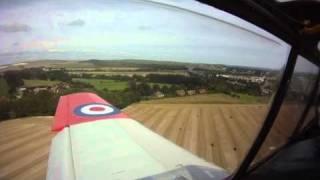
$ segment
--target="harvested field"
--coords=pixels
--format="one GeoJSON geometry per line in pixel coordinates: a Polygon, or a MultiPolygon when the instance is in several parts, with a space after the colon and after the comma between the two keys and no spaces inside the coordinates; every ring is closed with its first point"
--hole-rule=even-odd
{"type": "MultiPolygon", "coordinates": [[[[250,104],[148,104],[140,103],[129,106],[123,110],[130,116],[145,125],[147,127],[178,145],[206,160],[222,167],[231,172],[238,166],[245,155],[262,123],[266,110],[266,105],[250,104]]],[[[45,179],[48,156],[51,140],[54,135],[49,129],[53,119],[52,117],[33,117],[6,121],[0,123],[0,179],[45,179]]],[[[268,138],[265,144],[266,147],[261,154],[269,153],[272,150],[267,148],[277,144],[281,144],[287,135],[288,125],[293,123],[285,119],[291,120],[290,108],[284,108],[280,117],[283,122],[275,124],[275,130],[268,138]]]]}
{"type": "Polygon", "coordinates": [[[0,169],[0,179],[30,179],[34,180],[41,179],[45,179],[46,175],[48,157],[51,140],[54,135],[51,131],[52,117],[34,117],[32,118],[25,118],[13,120],[6,121],[0,123],[0,169]]]}
{"type": "Polygon", "coordinates": [[[146,104],[140,103],[125,108],[124,111],[131,117],[142,123],[147,127],[178,145],[188,150],[206,160],[222,167],[231,172],[238,166],[245,155],[262,123],[266,110],[266,105],[250,105],[210,104],[146,104]]]}
{"type": "Polygon", "coordinates": [[[160,99],[154,100],[143,101],[143,104],[256,104],[266,104],[270,98],[266,97],[254,96],[243,94],[238,93],[239,97],[239,98],[232,97],[232,96],[221,93],[216,93],[212,94],[199,94],[190,96],[176,97],[168,97],[160,99]]]}

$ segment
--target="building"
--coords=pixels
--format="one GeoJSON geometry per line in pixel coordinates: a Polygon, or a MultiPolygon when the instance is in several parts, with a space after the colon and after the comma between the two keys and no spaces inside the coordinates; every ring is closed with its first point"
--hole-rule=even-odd
{"type": "Polygon", "coordinates": [[[17,93],[16,97],[18,98],[22,98],[25,93],[32,93],[36,94],[42,91],[48,91],[57,94],[63,92],[63,90],[70,88],[70,85],[67,83],[62,82],[54,85],[43,85],[39,86],[25,87],[21,87],[17,89],[17,93]]]}
{"type": "Polygon", "coordinates": [[[200,94],[206,94],[207,93],[207,89],[199,89],[198,92],[200,94]]]}
{"type": "Polygon", "coordinates": [[[57,93],[61,93],[62,91],[70,88],[70,85],[66,83],[60,82],[62,83],[57,84],[53,86],[52,86],[50,90],[52,91],[50,92],[57,93]]]}
{"type": "Polygon", "coordinates": [[[176,95],[179,96],[185,96],[186,94],[185,90],[176,90],[176,95]]]}
{"type": "Polygon", "coordinates": [[[156,91],[154,94],[154,97],[159,98],[163,98],[165,95],[161,92],[160,91],[156,91]]]}
{"type": "Polygon", "coordinates": [[[38,86],[40,87],[35,87],[33,88],[33,92],[36,94],[42,91],[47,91],[51,89],[51,87],[49,86],[38,86]]]}
{"type": "Polygon", "coordinates": [[[196,93],[196,91],[194,90],[187,90],[187,93],[189,96],[197,94],[196,93]]]}

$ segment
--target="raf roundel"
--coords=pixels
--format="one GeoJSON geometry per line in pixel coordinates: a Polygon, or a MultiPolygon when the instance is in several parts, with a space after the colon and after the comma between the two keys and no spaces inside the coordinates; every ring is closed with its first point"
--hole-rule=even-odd
{"type": "Polygon", "coordinates": [[[114,115],[119,113],[121,111],[116,108],[112,106],[107,104],[91,103],[90,104],[86,104],[79,106],[75,108],[74,113],[79,116],[101,116],[114,115]]]}

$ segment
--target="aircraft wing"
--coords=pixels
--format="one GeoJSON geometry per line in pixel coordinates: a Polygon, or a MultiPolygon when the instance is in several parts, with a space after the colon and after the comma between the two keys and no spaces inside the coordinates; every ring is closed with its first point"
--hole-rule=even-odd
{"type": "Polygon", "coordinates": [[[52,130],[58,132],[52,141],[48,163],[47,180],[72,180],[139,179],[174,179],[178,177],[184,177],[187,179],[222,179],[228,175],[224,170],[199,158],[158,135],[146,128],[138,122],[130,118],[118,109],[106,101],[94,94],[90,93],[78,93],[69,95],[62,96],[59,101],[52,130]]]}

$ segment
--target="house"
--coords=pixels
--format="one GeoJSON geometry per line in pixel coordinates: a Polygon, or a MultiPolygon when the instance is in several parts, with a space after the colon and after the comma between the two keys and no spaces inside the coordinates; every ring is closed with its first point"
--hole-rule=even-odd
{"type": "Polygon", "coordinates": [[[264,95],[271,95],[273,93],[273,89],[272,91],[273,84],[269,81],[265,81],[262,85],[260,85],[261,94],[264,95]]]}
{"type": "Polygon", "coordinates": [[[187,90],[187,93],[189,96],[197,94],[196,93],[196,91],[194,90],[187,90]]]}
{"type": "Polygon", "coordinates": [[[21,87],[17,89],[16,99],[17,98],[19,99],[22,98],[23,94],[27,91],[27,88],[23,87],[21,87]]]}
{"type": "Polygon", "coordinates": [[[21,87],[17,89],[18,94],[19,93],[22,93],[26,91],[28,89],[25,87],[21,87]]]}
{"type": "Polygon", "coordinates": [[[40,86],[38,87],[34,87],[33,92],[36,94],[42,91],[47,91],[51,89],[51,87],[49,86],[40,86]]]}
{"type": "Polygon", "coordinates": [[[198,92],[200,94],[206,94],[207,93],[207,89],[199,89],[198,92]]]}
{"type": "Polygon", "coordinates": [[[39,86],[25,87],[21,87],[17,89],[17,93],[16,97],[19,98],[20,98],[26,93],[32,93],[36,94],[42,91],[48,91],[57,94],[63,92],[63,90],[70,88],[70,85],[67,83],[61,82],[61,83],[53,85],[43,85],[39,86]]]}
{"type": "Polygon", "coordinates": [[[46,91],[51,89],[51,87],[49,86],[34,86],[32,87],[21,87],[17,89],[17,93],[16,97],[19,98],[21,98],[25,93],[29,93],[32,92],[36,94],[40,92],[41,91],[46,91]]]}
{"type": "Polygon", "coordinates": [[[185,96],[186,94],[185,90],[176,90],[176,95],[179,96],[185,96]]]}
{"type": "Polygon", "coordinates": [[[161,92],[160,91],[156,91],[154,94],[154,97],[159,98],[163,98],[165,95],[161,92]]]}
{"type": "Polygon", "coordinates": [[[70,85],[66,83],[61,82],[61,83],[55,85],[51,87],[51,92],[56,93],[61,93],[62,91],[67,89],[70,88],[70,85]]]}

